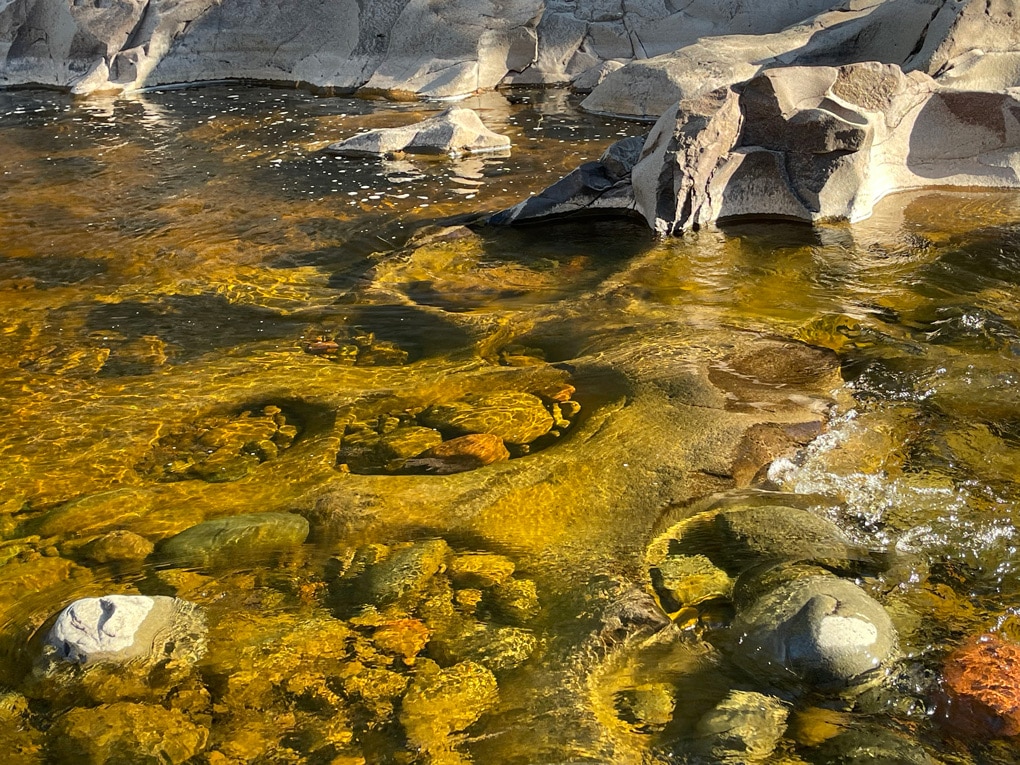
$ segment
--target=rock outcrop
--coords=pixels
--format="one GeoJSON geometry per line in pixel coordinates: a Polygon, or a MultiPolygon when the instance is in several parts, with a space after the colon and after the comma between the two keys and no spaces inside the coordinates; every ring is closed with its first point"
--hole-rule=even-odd
{"type": "Polygon", "coordinates": [[[964,87],[1003,88],[1020,82],[1020,38],[1009,0],[864,0],[847,5],[827,0],[751,3],[740,0],[665,2],[654,0],[453,0],[374,0],[362,3],[275,2],[268,0],[124,0],[67,3],[63,0],[0,0],[0,85],[32,84],[65,87],[81,94],[222,79],[247,79],[304,84],[327,89],[452,98],[504,84],[569,84],[594,91],[585,104],[591,110],[655,118],[674,101],[745,80],[770,66],[839,65],[873,59],[925,72],[964,87]]]}
{"type": "Polygon", "coordinates": [[[330,145],[325,151],[336,155],[354,157],[386,157],[405,153],[436,154],[459,156],[464,154],[509,151],[510,139],[486,128],[477,113],[470,109],[462,108],[449,108],[436,115],[421,122],[405,126],[372,130],[330,145]]]}
{"type": "Polygon", "coordinates": [[[839,67],[791,67],[770,69],[741,86],[720,88],[683,100],[666,112],[652,129],[629,173],[607,157],[634,157],[632,152],[609,151],[599,163],[589,163],[540,195],[492,218],[495,223],[520,222],[605,206],[602,199],[611,184],[614,211],[639,213],[659,234],[676,234],[721,220],[768,218],[811,222],[865,219],[879,200],[892,192],[929,186],[1020,188],[1020,102],[1009,92],[966,91],[945,87],[921,72],[905,73],[895,65],[866,62],[839,67]],[[611,173],[612,184],[600,181],[611,173]]]}

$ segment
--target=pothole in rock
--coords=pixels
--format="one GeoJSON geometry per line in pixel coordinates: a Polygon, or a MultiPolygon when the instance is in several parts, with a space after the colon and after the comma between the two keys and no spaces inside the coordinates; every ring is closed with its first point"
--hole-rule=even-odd
{"type": "Polygon", "coordinates": [[[341,470],[364,474],[446,474],[459,473],[533,453],[555,443],[574,422],[581,408],[573,398],[575,387],[567,383],[555,383],[534,391],[512,390],[472,393],[457,399],[361,417],[354,412],[346,427],[336,462],[341,470]]]}
{"type": "Polygon", "coordinates": [[[274,404],[265,404],[245,408],[228,414],[211,414],[176,429],[159,440],[151,452],[136,468],[142,475],[163,482],[171,482],[198,479],[210,482],[229,482],[244,478],[262,463],[273,459],[292,445],[302,431],[302,422],[298,416],[274,404]]]}

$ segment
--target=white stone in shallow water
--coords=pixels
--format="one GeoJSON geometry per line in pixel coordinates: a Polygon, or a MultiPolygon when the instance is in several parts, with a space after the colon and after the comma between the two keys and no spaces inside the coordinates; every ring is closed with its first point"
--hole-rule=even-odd
{"type": "Polygon", "coordinates": [[[85,598],[75,601],[62,611],[46,638],[46,643],[55,648],[61,659],[84,664],[98,658],[120,658],[129,659],[147,652],[151,646],[148,640],[135,643],[143,625],[159,600],[172,603],[174,599],[163,596],[153,597],[137,595],[108,595],[103,597],[85,598]]]}

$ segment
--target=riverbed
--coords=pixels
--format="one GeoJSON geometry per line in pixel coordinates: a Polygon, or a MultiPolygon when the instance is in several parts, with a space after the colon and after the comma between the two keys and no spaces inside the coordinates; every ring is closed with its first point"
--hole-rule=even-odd
{"type": "Polygon", "coordinates": [[[748,221],[660,242],[635,220],[591,220],[514,230],[483,226],[484,215],[517,203],[646,125],[586,115],[563,90],[515,90],[467,99],[489,128],[512,138],[509,156],[341,159],[324,148],[365,129],[414,122],[437,113],[443,104],[359,100],[235,83],[78,101],[62,93],[28,90],[0,92],[0,563],[0,715],[15,721],[0,736],[15,762],[87,761],[58,741],[114,741],[85,747],[91,762],[144,737],[147,718],[191,744],[164,756],[175,762],[682,762],[700,716],[733,689],[772,693],[766,682],[729,666],[725,648],[729,606],[719,600],[674,614],[663,632],[641,628],[606,642],[605,605],[633,590],[652,596],[647,549],[654,538],[688,516],[738,503],[804,508],[836,524],[851,541],[886,564],[842,573],[884,605],[895,623],[900,653],[895,691],[865,702],[780,692],[790,723],[763,762],[822,762],[840,732],[890,731],[878,762],[899,742],[942,762],[1016,762],[1009,741],[948,728],[937,712],[941,663],[952,648],[981,633],[1019,641],[1016,509],[1020,452],[1020,195],[994,192],[938,191],[890,196],[866,222],[818,227],[748,221]],[[189,672],[128,687],[107,679],[56,693],[32,679],[42,637],[58,611],[77,598],[111,593],[177,596],[201,606],[209,623],[208,646],[189,672]],[[208,520],[257,513],[291,513],[307,518],[312,532],[303,545],[224,560],[180,561],[161,553],[167,539],[208,520]],[[507,456],[471,470],[420,457],[406,439],[449,439],[452,407],[482,402],[539,426],[538,435],[507,437],[507,456]],[[440,539],[447,546],[440,572],[405,610],[368,609],[337,582],[388,556],[440,539]],[[499,690],[415,710],[414,678],[466,664],[490,670],[499,690]],[[500,582],[456,577],[470,554],[513,563],[500,582]],[[473,631],[505,638],[465,647],[440,629],[454,614],[473,631]],[[506,600],[513,586],[535,598],[506,600]],[[479,709],[460,719],[449,706],[479,709]],[[761,447],[756,433],[781,434],[761,447]]]}

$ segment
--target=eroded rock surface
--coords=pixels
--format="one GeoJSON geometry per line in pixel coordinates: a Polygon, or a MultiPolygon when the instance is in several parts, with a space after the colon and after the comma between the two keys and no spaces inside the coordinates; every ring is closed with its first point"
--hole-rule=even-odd
{"type": "Polygon", "coordinates": [[[613,211],[638,213],[659,234],[677,234],[719,221],[754,218],[807,221],[861,220],[869,216],[878,201],[890,193],[929,186],[1020,188],[1020,102],[1008,92],[966,91],[945,87],[921,72],[905,73],[896,66],[867,62],[838,67],[821,66],[772,68],[739,87],[723,87],[686,98],[667,111],[653,127],[627,177],[627,168],[606,162],[608,156],[634,157],[633,152],[610,152],[598,163],[589,163],[548,190],[493,219],[498,224],[559,216],[568,211],[599,211],[605,191],[612,187],[613,211]],[[584,180],[610,175],[613,181],[600,184],[584,180]]]}
{"type": "Polygon", "coordinates": [[[795,64],[841,64],[873,59],[927,72],[970,87],[1003,88],[1020,82],[1017,24],[1008,1],[872,0],[847,6],[829,0],[753,3],[736,0],[671,3],[612,0],[461,0],[439,3],[428,0],[378,0],[368,3],[275,3],[268,0],[182,0],[170,3],[123,0],[111,3],[65,3],[58,0],[9,0],[0,9],[0,85],[38,84],[65,87],[80,93],[129,90],[169,84],[232,78],[304,83],[328,89],[450,98],[492,88],[499,84],[575,84],[580,91],[595,88],[586,108],[653,118],[678,99],[747,79],[768,67],[795,64]]]}

